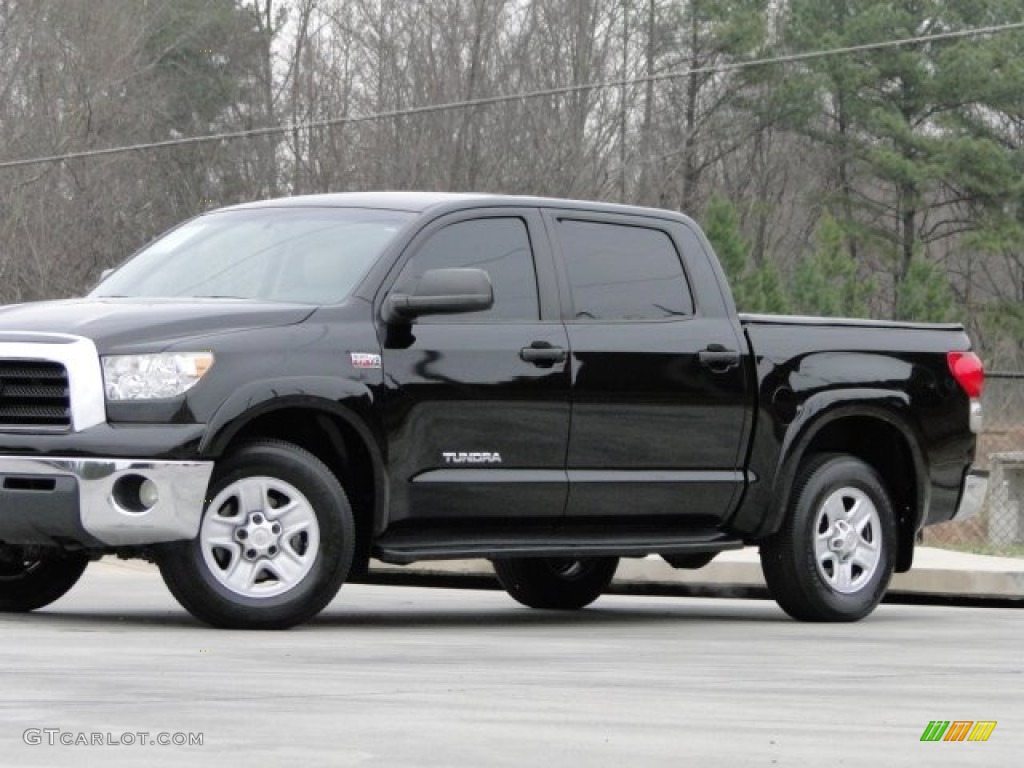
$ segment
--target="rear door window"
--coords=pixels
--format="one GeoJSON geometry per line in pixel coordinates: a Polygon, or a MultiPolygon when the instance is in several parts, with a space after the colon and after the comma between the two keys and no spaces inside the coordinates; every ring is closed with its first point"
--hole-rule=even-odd
{"type": "Polygon", "coordinates": [[[668,234],[658,229],[602,222],[564,219],[558,221],[557,232],[572,297],[572,317],[576,322],[597,321],[650,321],[690,316],[694,310],[691,293],[678,252],[668,234]]]}

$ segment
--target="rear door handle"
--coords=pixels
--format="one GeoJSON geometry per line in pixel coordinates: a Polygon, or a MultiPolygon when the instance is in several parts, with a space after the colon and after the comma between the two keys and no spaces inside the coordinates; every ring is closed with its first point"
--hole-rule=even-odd
{"type": "Polygon", "coordinates": [[[539,367],[553,367],[556,363],[563,362],[566,358],[566,350],[560,347],[556,347],[545,341],[533,341],[531,345],[520,350],[520,356],[522,360],[533,364],[539,367]]]}
{"type": "Polygon", "coordinates": [[[739,365],[740,361],[740,355],[738,351],[727,349],[724,345],[718,344],[710,344],[708,347],[698,353],[698,358],[702,366],[716,373],[724,373],[739,365]]]}

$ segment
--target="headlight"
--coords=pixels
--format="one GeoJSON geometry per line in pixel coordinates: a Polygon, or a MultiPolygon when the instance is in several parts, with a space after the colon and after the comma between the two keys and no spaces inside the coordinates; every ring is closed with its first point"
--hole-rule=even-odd
{"type": "Polygon", "coordinates": [[[111,356],[103,357],[102,361],[106,398],[113,401],[136,400],[174,397],[184,393],[197,383],[209,370],[214,362],[214,355],[210,352],[193,353],[175,353],[111,356]]]}

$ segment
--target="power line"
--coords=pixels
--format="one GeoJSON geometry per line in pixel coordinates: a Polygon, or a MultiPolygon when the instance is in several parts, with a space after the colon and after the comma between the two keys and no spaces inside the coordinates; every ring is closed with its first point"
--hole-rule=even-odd
{"type": "Polygon", "coordinates": [[[772,65],[801,62],[843,55],[980,36],[1024,29],[1024,21],[998,25],[946,32],[843,47],[693,68],[634,78],[622,78],[501,95],[372,113],[366,115],[341,117],[167,140],[0,162],[0,170],[10,168],[164,148],[243,139],[325,127],[347,125],[520,101],[677,79],[699,74],[716,74],[772,65]]]}

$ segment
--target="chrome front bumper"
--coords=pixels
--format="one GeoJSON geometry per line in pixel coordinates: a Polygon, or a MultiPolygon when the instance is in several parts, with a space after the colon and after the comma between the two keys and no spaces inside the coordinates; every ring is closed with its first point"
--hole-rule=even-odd
{"type": "Polygon", "coordinates": [[[952,519],[954,521],[960,521],[974,516],[980,511],[985,499],[988,483],[988,473],[977,470],[970,470],[965,478],[964,487],[957,510],[952,519]]]}
{"type": "Polygon", "coordinates": [[[49,458],[30,456],[0,456],[0,541],[12,544],[64,544],[122,546],[140,545],[194,538],[198,533],[213,461],[170,461],[99,458],[49,458]],[[125,503],[123,489],[137,486],[144,478],[156,485],[157,501],[149,508],[125,503]]]}

